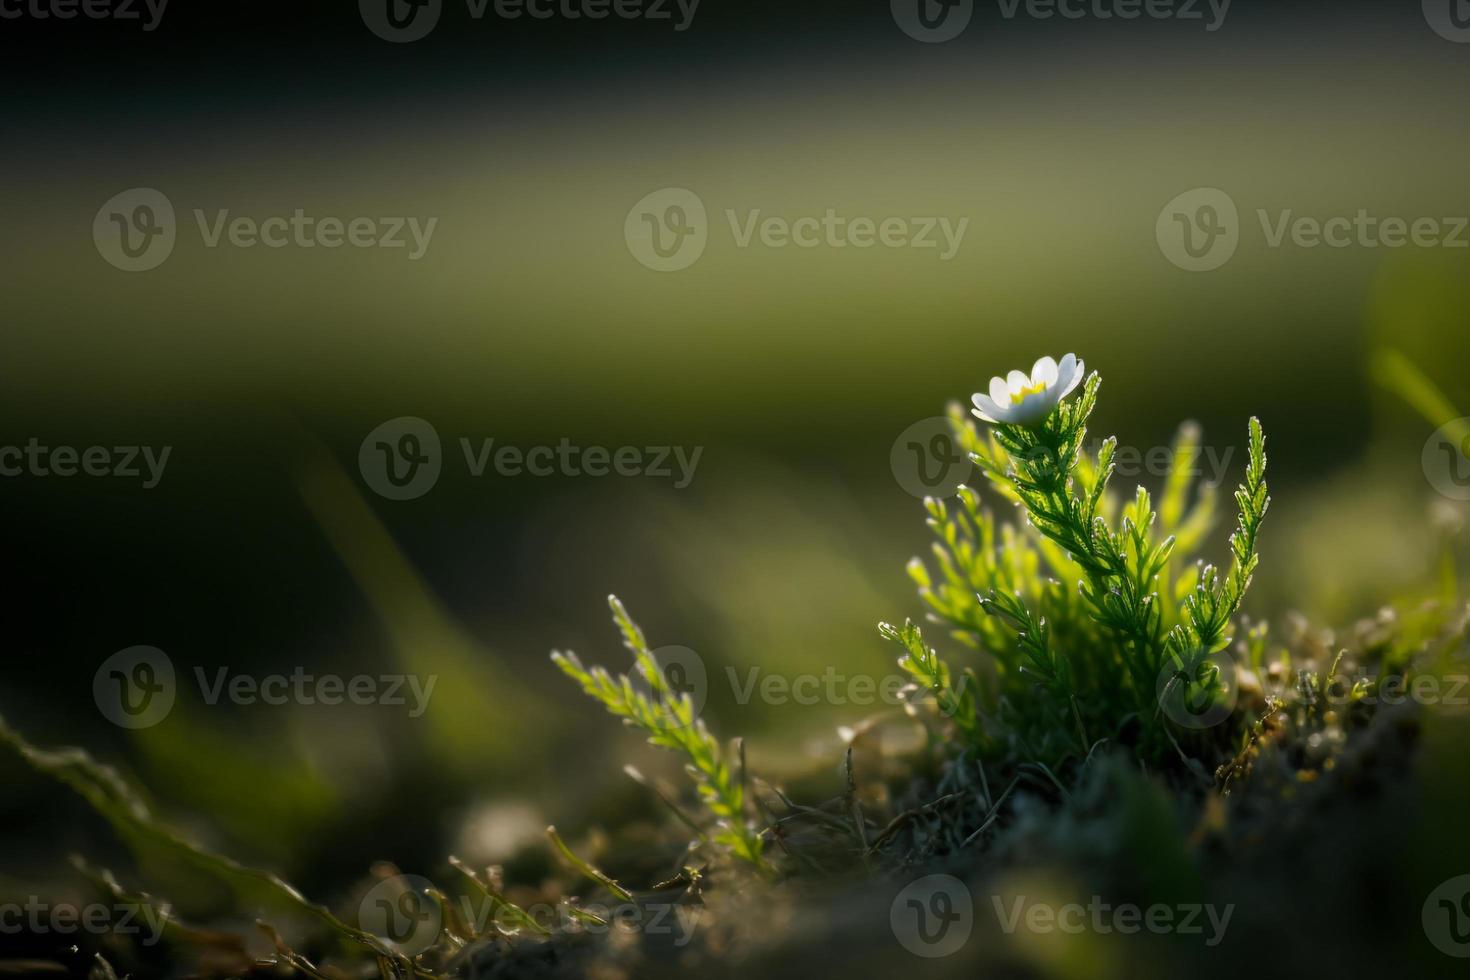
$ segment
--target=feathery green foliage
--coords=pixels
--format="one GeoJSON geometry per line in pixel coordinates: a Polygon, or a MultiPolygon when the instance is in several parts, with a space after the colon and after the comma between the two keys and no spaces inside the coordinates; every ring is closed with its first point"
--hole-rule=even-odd
{"type": "Polygon", "coordinates": [[[739,858],[765,869],[762,840],[746,820],[743,774],[737,774],[726,761],[721,746],[695,712],[689,693],[676,691],[669,684],[643,634],[616,596],[609,596],[609,604],[626,646],[635,658],[635,670],[649,689],[645,692],[627,675],[613,676],[602,667],[585,668],[574,653],[553,652],[552,659],[560,669],[579,684],[586,693],[602,703],[610,713],[647,733],[651,744],[682,753],[688,760],[686,768],[695,782],[700,800],[716,820],[717,830],[711,837],[739,858]]]}
{"type": "Polygon", "coordinates": [[[957,687],[952,681],[949,668],[938,656],[935,650],[925,644],[920,630],[909,621],[901,629],[882,622],[879,627],[883,636],[898,643],[908,651],[899,661],[899,666],[913,678],[921,690],[934,699],[935,708],[942,717],[950,718],[967,739],[973,742],[982,742],[985,736],[976,707],[972,689],[978,684],[973,671],[968,671],[957,687]]]}
{"type": "MultiPolygon", "coordinates": [[[[1234,652],[1231,633],[1259,562],[1257,543],[1269,504],[1264,433],[1253,418],[1226,569],[1196,560],[1216,517],[1214,487],[1194,487],[1202,436],[1194,424],[1181,427],[1156,505],[1145,488],[1125,497],[1109,492],[1119,447],[1115,438],[1083,449],[1100,382],[1094,374],[1077,397],[1033,424],[978,426],[957,408],[951,413],[955,437],[981,468],[989,490],[960,487],[953,500],[925,500],[934,559],[908,566],[932,620],[978,657],[961,669],[946,662],[913,622],[878,628],[901,648],[913,712],[937,719],[930,730],[956,736],[955,752],[936,738],[902,762],[888,755],[875,767],[862,730],[848,744],[842,792],[815,806],[797,802],[810,788],[769,786],[770,802],[746,790],[744,768],[709,732],[616,597],[609,606],[636,668],[627,676],[584,666],[573,654],[552,653],[558,667],[615,715],[682,757],[712,820],[690,815],[630,768],[700,839],[767,873],[773,869],[762,846],[779,847],[783,886],[756,890],[760,928],[810,919],[785,913],[817,895],[814,877],[828,877],[840,887],[967,851],[998,867],[1044,846],[1049,859],[1112,844],[1130,882],[1137,869],[1133,836],[1182,865],[1195,845],[1172,825],[1175,812],[1150,775],[1206,774],[1213,760],[1219,794],[1238,794],[1248,805],[1228,810],[1198,791],[1181,801],[1194,809],[1184,832],[1207,834],[1212,846],[1261,831],[1252,814],[1283,809],[1307,783],[1360,787],[1367,760],[1418,733],[1414,714],[1378,711],[1377,704],[1423,672],[1442,680],[1463,660],[1470,616],[1451,580],[1440,601],[1404,601],[1342,634],[1299,627],[1275,644],[1265,623],[1243,623],[1234,652]],[[1198,669],[1228,655],[1250,679],[1238,686],[1239,707],[1211,729],[1171,729],[1164,695],[1183,684],[1193,704],[1222,692],[1223,672],[1198,669]],[[1025,521],[999,523],[984,503],[992,495],[1018,508],[1025,521]],[[761,834],[746,817],[749,803],[770,820],[761,834]],[[1135,754],[1096,750],[1104,741],[1121,742],[1135,754]]],[[[233,891],[232,920],[252,917],[276,950],[263,958],[243,935],[188,926],[164,903],[79,860],[75,866],[105,897],[156,912],[171,956],[201,976],[286,971],[324,980],[376,971],[383,980],[446,980],[450,977],[631,972],[649,959],[561,883],[549,880],[538,893],[556,904],[558,924],[547,926],[508,897],[499,867],[478,870],[451,856],[452,888],[402,884],[436,904],[440,917],[432,943],[417,953],[351,925],[274,876],[205,850],[168,828],[121,775],[78,750],[44,751],[0,722],[0,748],[12,748],[37,772],[76,790],[133,848],[145,873],[175,863],[233,891]],[[278,925],[292,940],[323,962],[320,967],[287,944],[278,925]]],[[[636,894],[579,856],[548,826],[547,841],[570,869],[620,902],[653,910],[649,899],[685,887],[675,909],[716,916],[716,938],[678,954],[679,970],[706,968],[739,947],[748,909],[695,866],[636,894]]],[[[869,925],[838,908],[830,921],[869,925]]],[[[97,953],[96,976],[118,975],[97,953]]],[[[670,831],[669,851],[689,844],[670,831]]]]}
{"type": "MultiPolygon", "coordinates": [[[[1256,544],[1269,499],[1265,478],[1264,436],[1257,420],[1249,422],[1249,464],[1237,497],[1239,524],[1230,539],[1232,565],[1223,578],[1213,565],[1186,562],[1197,554],[1215,517],[1213,488],[1204,487],[1191,502],[1192,462],[1200,456],[1200,430],[1191,424],[1180,428],[1158,510],[1143,486],[1124,504],[1109,492],[1118,443],[1109,437],[1092,454],[1084,449],[1088,421],[1096,405],[1101,379],[1094,372],[1075,399],[1063,402],[1035,426],[997,423],[982,430],[957,407],[950,412],[956,438],[1000,497],[1020,507],[1026,527],[998,523],[975,488],[960,487],[954,501],[926,500],[935,571],[916,558],[908,568],[934,621],[950,626],[953,639],[990,657],[994,666],[971,715],[954,720],[965,740],[986,754],[1007,753],[1046,764],[1087,755],[1099,739],[1134,738],[1145,756],[1160,752],[1175,739],[1159,706],[1159,683],[1195,685],[1193,699],[1221,696],[1217,674],[1193,669],[1228,645],[1231,618],[1238,612],[1258,563],[1256,544]]],[[[962,692],[947,687],[950,670],[925,646],[916,626],[900,631],[884,626],[880,631],[909,650],[900,663],[934,694],[937,704],[962,703],[962,692]]]]}

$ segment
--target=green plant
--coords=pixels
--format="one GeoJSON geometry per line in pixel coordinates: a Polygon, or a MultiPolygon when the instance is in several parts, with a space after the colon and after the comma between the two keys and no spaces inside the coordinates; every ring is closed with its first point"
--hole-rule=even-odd
{"type": "Polygon", "coordinates": [[[642,633],[616,596],[609,596],[609,604],[628,650],[634,655],[636,672],[648,689],[644,691],[626,674],[615,677],[601,667],[585,668],[574,653],[553,652],[551,659],[589,695],[603,704],[610,713],[647,733],[651,744],[684,754],[701,801],[717,822],[713,840],[726,847],[735,856],[765,870],[762,839],[746,820],[743,772],[734,772],[722,749],[701,718],[697,718],[690,695],[673,690],[642,633]]]}
{"type": "MultiPolygon", "coordinates": [[[[927,499],[928,524],[935,535],[933,572],[917,558],[908,568],[933,619],[950,627],[953,639],[989,656],[993,669],[975,678],[976,697],[949,684],[950,670],[925,644],[916,626],[879,628],[906,648],[900,664],[943,705],[959,705],[954,724],[969,743],[987,754],[1006,753],[1048,764],[1087,755],[1099,740],[1125,738],[1134,727],[1140,753],[1151,759],[1177,741],[1160,706],[1160,686],[1182,685],[1195,703],[1223,697],[1226,682],[1210,659],[1229,646],[1231,618],[1238,612],[1258,563],[1256,544],[1268,503],[1263,431],[1255,418],[1249,425],[1249,460],[1243,485],[1237,490],[1238,524],[1230,539],[1231,566],[1223,576],[1213,565],[1194,560],[1215,517],[1214,490],[1204,486],[1191,498],[1191,463],[1200,453],[1200,430],[1190,423],[1180,429],[1158,509],[1143,486],[1124,504],[1109,492],[1118,440],[1109,437],[1091,454],[1083,448],[1101,381],[1095,372],[1071,402],[1054,396],[1045,414],[1021,422],[1000,420],[983,430],[954,407],[951,413],[955,437],[1001,498],[1021,507],[1025,526],[998,523],[975,488],[960,487],[953,502],[927,499]]],[[[1018,405],[1043,389],[1026,383],[1010,385],[1018,405]]],[[[1236,718],[1229,734],[1250,721],[1236,718]]]]}
{"type": "MultiPolygon", "coordinates": [[[[507,893],[500,867],[478,869],[450,856],[450,888],[393,876],[440,915],[432,943],[415,953],[308,899],[282,879],[197,845],[156,816],[139,787],[80,750],[44,751],[0,721],[0,744],[36,772],[73,789],[112,826],[138,859],[128,875],[164,887],[147,894],[77,857],[73,865],[100,895],[158,920],[171,975],[236,976],[288,972],[325,980],[375,975],[384,980],[435,980],[471,976],[631,974],[659,964],[653,909],[679,888],[675,915],[712,916],[711,939],[668,960],[679,973],[711,967],[734,949],[772,947],[770,935],[815,918],[790,910],[827,901],[832,935],[872,934],[875,882],[941,857],[950,868],[993,871],[1043,856],[1056,867],[1111,869],[1110,891],[1139,888],[1139,869],[1150,871],[1145,888],[1191,888],[1200,869],[1259,853],[1263,840],[1294,857],[1313,815],[1348,791],[1354,804],[1407,773],[1421,737],[1426,763],[1457,755],[1460,716],[1391,700],[1414,678],[1448,679],[1463,673],[1469,619],[1453,564],[1442,561],[1435,581],[1344,631],[1314,630],[1302,616],[1282,635],[1237,616],[1259,562],[1256,546],[1268,503],[1264,433],[1253,418],[1228,567],[1220,571],[1196,558],[1215,519],[1216,494],[1191,479],[1201,433],[1191,424],[1181,427],[1157,506],[1142,487],[1127,498],[1109,492],[1118,442],[1083,449],[1100,382],[1093,374],[1074,401],[1057,364],[1038,385],[1040,363],[1003,406],[991,398],[981,427],[954,408],[954,437],[981,467],[990,492],[961,486],[953,499],[925,501],[934,540],[933,572],[917,559],[909,567],[932,618],[980,658],[952,669],[912,622],[879,630],[904,650],[898,663],[913,681],[911,706],[927,703],[937,731],[959,737],[888,755],[870,752],[877,725],[850,729],[840,794],[813,805],[793,801],[832,791],[831,772],[805,784],[747,790],[742,752],[721,747],[664,671],[642,632],[615,597],[608,601],[635,666],[631,676],[585,667],[573,654],[553,653],[557,666],[615,715],[684,758],[710,820],[696,820],[669,803],[701,839],[766,874],[773,870],[763,847],[780,848],[781,880],[711,876],[695,864],[643,890],[623,886],[546,828],[551,852],[596,895],[607,894],[649,928],[640,946],[557,878],[507,893]],[[1210,729],[1172,729],[1163,694],[1182,687],[1207,703],[1231,693],[1242,703],[1210,729]],[[1218,797],[1198,783],[1176,799],[1154,775],[1179,759],[1194,774],[1214,760],[1218,797]],[[230,910],[225,929],[197,927],[171,910],[181,890],[184,906],[218,919],[221,898],[230,910]],[[998,522],[983,501],[992,495],[1017,507],[1024,521],[998,522]],[[1243,672],[1234,692],[1212,664],[1224,655],[1243,672]],[[251,943],[233,927],[253,917],[268,946],[251,943]],[[545,925],[530,911],[554,901],[559,921],[545,925]],[[751,802],[770,822],[762,833],[746,817],[751,802]],[[1130,751],[1096,751],[1104,741],[1124,743],[1130,751]]],[[[139,975],[154,964],[121,933],[94,955],[93,976],[139,975]]],[[[659,842],[657,861],[688,843],[681,830],[656,838],[641,829],[627,839],[659,842]]],[[[1328,840],[1334,862],[1350,849],[1328,840]]],[[[1398,796],[1383,793],[1396,820],[1398,796]]]]}

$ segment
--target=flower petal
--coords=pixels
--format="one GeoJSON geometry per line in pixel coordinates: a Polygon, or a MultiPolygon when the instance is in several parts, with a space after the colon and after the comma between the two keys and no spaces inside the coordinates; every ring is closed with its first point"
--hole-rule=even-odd
{"type": "Polygon", "coordinates": [[[1075,362],[1075,367],[1071,377],[1070,377],[1065,385],[1058,384],[1059,394],[1059,399],[1065,397],[1073,391],[1083,379],[1085,375],[1085,365],[1083,361],[1079,360],[1075,362]]]}
{"type": "Polygon", "coordinates": [[[1075,354],[1069,353],[1062,358],[1058,368],[1058,375],[1055,387],[1065,392],[1070,391],[1072,386],[1074,386],[1078,363],[1075,354]]]}
{"type": "Polygon", "coordinates": [[[984,421],[992,423],[1001,423],[1007,421],[1010,413],[1002,409],[995,401],[983,394],[977,393],[972,396],[972,400],[975,406],[973,413],[984,421]]]}
{"type": "Polygon", "coordinates": [[[990,397],[995,404],[1002,405],[1009,403],[1009,391],[1005,379],[1000,377],[993,377],[989,386],[990,397]]]}
{"type": "Polygon", "coordinates": [[[1049,356],[1044,356],[1036,361],[1032,369],[1031,378],[1031,385],[1043,383],[1051,387],[1058,379],[1058,367],[1055,360],[1049,356]]]}
{"type": "Polygon", "coordinates": [[[1027,375],[1018,370],[1011,370],[1007,376],[1007,383],[1009,394],[1013,395],[1018,393],[1030,386],[1031,380],[1027,375]]]}

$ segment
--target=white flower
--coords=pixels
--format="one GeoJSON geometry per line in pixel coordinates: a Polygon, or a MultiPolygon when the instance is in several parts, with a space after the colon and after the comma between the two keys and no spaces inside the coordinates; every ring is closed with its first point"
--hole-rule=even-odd
{"type": "Polygon", "coordinates": [[[1049,356],[1037,359],[1029,377],[1021,371],[1012,370],[1006,378],[995,377],[990,381],[989,395],[977,393],[972,396],[975,415],[986,422],[1014,424],[1030,426],[1042,421],[1084,378],[1084,363],[1069,353],[1058,363],[1049,356]]]}

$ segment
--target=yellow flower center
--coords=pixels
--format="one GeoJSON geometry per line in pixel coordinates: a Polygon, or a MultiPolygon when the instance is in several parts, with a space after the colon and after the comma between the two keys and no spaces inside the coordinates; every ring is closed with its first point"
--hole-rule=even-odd
{"type": "Polygon", "coordinates": [[[1027,387],[1023,387],[1011,394],[1011,405],[1019,405],[1029,396],[1042,393],[1047,389],[1047,384],[1044,380],[1027,387]]]}

